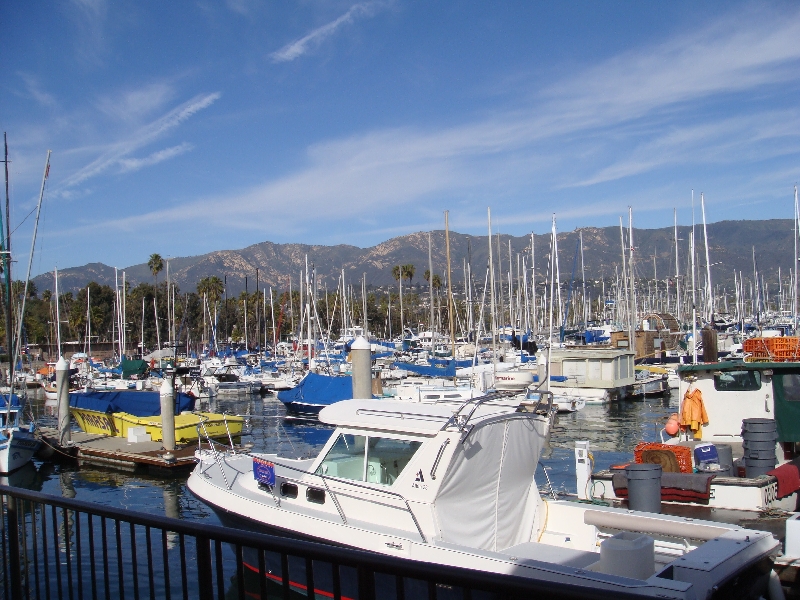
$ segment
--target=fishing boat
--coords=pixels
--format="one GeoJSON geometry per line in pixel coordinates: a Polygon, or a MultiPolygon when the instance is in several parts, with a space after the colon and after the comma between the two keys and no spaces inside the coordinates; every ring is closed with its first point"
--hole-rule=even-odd
{"type": "MultiPolygon", "coordinates": [[[[662,498],[671,498],[670,502],[705,507],[750,512],[738,515],[739,519],[751,519],[764,510],[797,511],[800,486],[800,362],[753,362],[728,361],[679,366],[677,370],[680,379],[681,411],[669,434],[666,426],[661,433],[663,443],[643,444],[639,447],[637,462],[644,462],[642,451],[668,452],[674,455],[678,469],[668,475],[672,489],[682,481],[680,474],[693,474],[708,477],[708,484],[694,494],[687,494],[684,502],[662,487],[662,498]],[[701,402],[708,421],[679,427],[681,414],[686,414],[687,393],[701,402]],[[769,430],[762,441],[749,439],[746,420],[755,419],[769,430]],[[707,448],[712,445],[718,461],[705,465],[701,454],[697,447],[707,448]]],[[[593,475],[593,480],[605,482],[602,487],[594,486],[599,496],[610,499],[619,497],[619,486],[614,487],[613,472],[603,471],[593,475]]],[[[657,459],[667,467],[662,453],[657,459]]]]}
{"type": "MultiPolygon", "coordinates": [[[[224,523],[438,565],[463,566],[497,576],[510,575],[539,581],[575,598],[593,598],[599,593],[642,598],[703,598],[758,597],[768,584],[769,572],[763,568],[780,546],[771,534],[718,523],[542,498],[534,477],[545,438],[550,406],[530,407],[524,411],[489,405],[475,398],[457,408],[376,400],[351,400],[336,403],[320,411],[320,421],[337,427],[316,459],[292,460],[273,454],[249,454],[197,450],[198,462],[187,483],[192,493],[213,508],[224,523]]],[[[330,596],[331,592],[315,580],[314,595],[330,596]]]]}
{"type": "MultiPolygon", "coordinates": [[[[129,430],[134,427],[144,427],[152,441],[161,441],[163,436],[161,420],[160,393],[151,391],[115,391],[101,392],[89,390],[70,394],[70,410],[79,426],[84,432],[119,437],[128,437],[129,430]]],[[[194,411],[195,398],[186,394],[178,393],[175,400],[175,443],[188,443],[196,441],[200,435],[215,438],[237,437],[241,435],[244,421],[242,417],[232,415],[194,411]]]]}

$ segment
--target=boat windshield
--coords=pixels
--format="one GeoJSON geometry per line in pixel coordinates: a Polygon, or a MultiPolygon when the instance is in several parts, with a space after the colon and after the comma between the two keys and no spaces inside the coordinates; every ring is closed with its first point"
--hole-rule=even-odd
{"type": "Polygon", "coordinates": [[[318,468],[317,473],[350,480],[387,485],[392,485],[421,445],[421,441],[381,437],[365,436],[341,433],[318,468]]]}

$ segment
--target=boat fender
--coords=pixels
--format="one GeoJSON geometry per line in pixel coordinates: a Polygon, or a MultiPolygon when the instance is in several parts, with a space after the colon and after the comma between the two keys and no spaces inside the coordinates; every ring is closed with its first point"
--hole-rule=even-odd
{"type": "Polygon", "coordinates": [[[667,434],[673,437],[678,434],[679,430],[679,422],[677,413],[672,413],[668,419],[665,426],[665,430],[667,434]]]}

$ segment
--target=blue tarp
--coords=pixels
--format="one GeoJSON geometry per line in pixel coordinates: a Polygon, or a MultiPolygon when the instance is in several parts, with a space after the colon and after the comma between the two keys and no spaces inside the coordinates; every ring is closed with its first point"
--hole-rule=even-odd
{"type": "Polygon", "coordinates": [[[353,398],[352,385],[352,378],[347,376],[332,376],[322,375],[310,372],[299,382],[297,386],[289,390],[281,391],[277,394],[278,399],[285,404],[299,403],[326,406],[342,400],[353,398]]]}
{"type": "MultiPolygon", "coordinates": [[[[429,361],[431,365],[436,366],[440,366],[447,367],[452,361],[452,359],[448,359],[430,358],[429,361]]],[[[470,359],[466,360],[456,360],[456,368],[467,368],[472,366],[473,361],[470,359]]]]}
{"type": "MultiPolygon", "coordinates": [[[[20,408],[20,398],[15,394],[12,395],[11,404],[12,408],[20,408]]],[[[7,402],[8,394],[4,395],[0,395],[0,409],[6,409],[8,406],[7,402]]]]}
{"type": "Polygon", "coordinates": [[[448,361],[448,365],[445,367],[440,367],[424,365],[418,365],[410,363],[400,362],[394,362],[393,365],[398,368],[406,370],[416,374],[434,377],[455,377],[456,373],[455,365],[453,361],[448,361]]]}
{"type": "MultiPolygon", "coordinates": [[[[124,412],[139,417],[157,416],[161,414],[160,395],[159,391],[139,391],[133,390],[127,391],[123,390],[110,392],[96,391],[70,393],[70,406],[109,414],[117,412],[124,412]]],[[[176,399],[175,413],[194,410],[195,398],[186,394],[178,393],[176,399]]]]}

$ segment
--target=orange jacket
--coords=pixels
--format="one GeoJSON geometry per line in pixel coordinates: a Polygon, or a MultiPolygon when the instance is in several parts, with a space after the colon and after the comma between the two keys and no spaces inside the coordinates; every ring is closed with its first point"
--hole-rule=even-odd
{"type": "Polygon", "coordinates": [[[702,394],[699,389],[693,389],[686,392],[684,396],[681,409],[680,424],[683,429],[689,429],[694,432],[694,439],[702,439],[702,426],[708,424],[709,420],[703,401],[702,394]]]}

